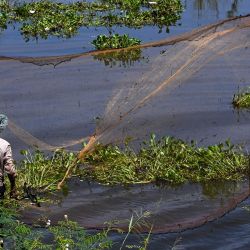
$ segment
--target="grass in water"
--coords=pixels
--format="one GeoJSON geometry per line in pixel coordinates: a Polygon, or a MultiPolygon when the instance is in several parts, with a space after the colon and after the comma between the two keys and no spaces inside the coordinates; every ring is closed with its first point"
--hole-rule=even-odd
{"type": "Polygon", "coordinates": [[[130,37],[127,34],[123,35],[115,34],[110,36],[102,35],[98,35],[97,37],[92,43],[98,51],[99,50],[111,49],[126,48],[132,46],[138,45],[142,42],[138,39],[130,37]]]}
{"type": "Polygon", "coordinates": [[[232,103],[235,108],[250,108],[250,87],[249,87],[238,91],[238,93],[234,95],[232,103]]]}
{"type": "MultiPolygon", "coordinates": [[[[242,148],[232,145],[228,140],[224,143],[207,147],[199,147],[194,143],[189,144],[181,140],[171,137],[165,137],[159,140],[156,139],[155,135],[152,135],[149,141],[145,142],[139,151],[136,151],[127,145],[122,149],[116,146],[109,145],[105,146],[101,145],[97,145],[95,151],[87,156],[82,164],[82,167],[75,169],[75,174],[84,176],[87,179],[96,181],[107,185],[147,183],[158,182],[158,181],[175,185],[187,182],[201,182],[203,185],[213,180],[240,180],[249,173],[249,157],[243,153],[242,148]]],[[[90,235],[81,227],[75,222],[69,221],[67,217],[62,221],[55,225],[51,225],[49,220],[45,226],[52,237],[53,242],[45,245],[43,236],[39,230],[35,230],[18,220],[18,204],[16,208],[14,202],[5,201],[0,204],[0,241],[4,241],[5,249],[9,249],[13,246],[17,249],[109,249],[112,244],[108,234],[112,224],[105,230],[90,235]]],[[[18,180],[19,188],[25,183],[33,188],[53,191],[56,187],[57,182],[62,178],[67,168],[76,158],[75,154],[66,152],[58,149],[50,158],[38,150],[33,155],[26,151],[21,152],[26,158],[17,166],[19,175],[18,180]]],[[[138,244],[132,246],[126,244],[129,234],[144,226],[144,218],[147,218],[149,214],[147,213],[133,214],[128,224],[128,233],[124,234],[124,239],[120,246],[130,248],[136,246],[136,249],[146,249],[149,243],[149,239],[152,228],[149,227],[149,234],[138,244]]],[[[118,233],[124,233],[122,230],[118,231],[118,233]]]]}
{"type": "Polygon", "coordinates": [[[82,170],[84,176],[100,183],[108,185],[123,184],[132,184],[145,183],[164,182],[175,185],[181,184],[185,182],[204,182],[214,180],[238,180],[242,178],[248,173],[249,165],[248,157],[244,155],[241,148],[233,145],[228,141],[217,145],[206,147],[199,147],[194,143],[188,144],[181,140],[170,137],[165,137],[157,141],[155,135],[152,135],[150,140],[144,143],[144,146],[137,152],[127,146],[122,151],[119,147],[110,145],[106,146],[98,145],[95,151],[85,159],[85,164],[91,166],[82,170]]]}
{"type": "Polygon", "coordinates": [[[20,153],[26,157],[23,160],[19,162],[18,167],[18,186],[22,188],[26,182],[26,186],[37,188],[42,191],[49,190],[51,191],[56,190],[57,184],[63,177],[68,167],[75,161],[76,157],[74,153],[70,152],[66,152],[62,150],[56,150],[52,156],[47,156],[42,152],[37,150],[32,155],[29,151],[23,150],[20,153]]]}
{"type": "Polygon", "coordinates": [[[64,221],[60,221],[55,225],[50,225],[50,220],[47,221],[46,228],[47,232],[51,235],[53,240],[49,245],[44,242],[44,236],[41,230],[35,229],[23,223],[18,219],[19,215],[15,209],[6,207],[7,206],[1,206],[0,209],[0,237],[2,244],[0,247],[0,249],[7,249],[40,250],[44,249],[48,250],[57,249],[91,249],[93,250],[110,249],[112,245],[112,242],[109,238],[108,234],[110,229],[103,230],[99,232],[92,234],[87,233],[86,231],[75,222],[71,221],[66,217],[64,221]]]}
{"type": "MultiPolygon", "coordinates": [[[[64,220],[60,221],[57,223],[53,223],[49,220],[45,221],[43,226],[36,228],[24,224],[19,218],[20,216],[17,209],[21,208],[17,202],[7,200],[1,202],[0,211],[0,249],[31,250],[50,250],[55,249],[76,250],[80,249],[85,250],[94,250],[111,249],[113,245],[118,249],[138,249],[145,250],[148,248],[151,231],[149,232],[147,236],[139,237],[138,244],[136,241],[134,246],[125,245],[131,233],[135,231],[134,229],[143,226],[145,227],[146,220],[150,214],[149,212],[137,213],[133,213],[128,225],[128,231],[125,235],[121,229],[116,229],[117,232],[123,240],[120,248],[118,243],[113,242],[109,234],[113,223],[107,223],[107,229],[100,230],[96,232],[89,233],[76,222],[69,220],[67,215],[64,216],[64,220]],[[45,235],[50,236],[45,243],[45,235]]],[[[152,224],[149,229],[152,230],[152,224]]]]}
{"type": "Polygon", "coordinates": [[[141,28],[147,25],[156,25],[161,33],[163,27],[168,31],[170,25],[174,25],[180,18],[183,8],[180,0],[157,0],[153,2],[142,0],[106,0],[84,1],[80,1],[69,3],[58,2],[46,0],[32,2],[28,3],[16,2],[13,3],[6,0],[0,0],[0,31],[6,29],[10,25],[14,25],[20,22],[20,31],[27,42],[31,38],[39,38],[46,39],[50,36],[69,38],[77,34],[80,27],[106,27],[110,32],[114,26],[125,26],[131,28],[141,28]]]}
{"type": "MultiPolygon", "coordinates": [[[[87,156],[82,163],[78,163],[74,171],[74,175],[79,175],[87,180],[92,180],[106,185],[152,183],[162,182],[167,184],[178,185],[187,182],[198,182],[202,183],[219,180],[230,181],[235,181],[243,178],[249,173],[249,157],[244,154],[241,147],[232,145],[229,141],[216,145],[205,147],[198,147],[193,141],[189,144],[179,139],[171,137],[167,137],[157,140],[155,135],[152,135],[149,141],[145,142],[139,151],[136,151],[127,145],[122,149],[117,146],[110,145],[104,146],[100,144],[96,146],[95,151],[87,156]]],[[[67,169],[76,159],[76,154],[58,150],[50,157],[37,150],[33,155],[24,150],[25,159],[20,162],[18,166],[18,186],[22,188],[25,183],[32,188],[52,191],[56,189],[57,182],[62,179],[67,169]]]]}

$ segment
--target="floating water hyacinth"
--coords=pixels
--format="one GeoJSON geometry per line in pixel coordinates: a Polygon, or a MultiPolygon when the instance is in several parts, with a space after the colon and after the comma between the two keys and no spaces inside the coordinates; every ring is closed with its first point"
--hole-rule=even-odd
{"type": "Polygon", "coordinates": [[[8,119],[6,115],[2,114],[0,114],[0,133],[7,127],[8,123],[8,119]]]}

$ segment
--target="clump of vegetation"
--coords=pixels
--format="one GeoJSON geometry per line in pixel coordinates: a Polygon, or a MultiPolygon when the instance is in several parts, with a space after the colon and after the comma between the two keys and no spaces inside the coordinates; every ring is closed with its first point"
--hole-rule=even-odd
{"type": "Polygon", "coordinates": [[[81,227],[75,222],[71,221],[67,219],[60,221],[55,225],[50,225],[50,221],[49,219],[46,225],[47,230],[51,235],[54,241],[47,245],[44,241],[44,237],[41,231],[34,229],[18,220],[19,216],[15,209],[6,207],[7,206],[0,206],[0,237],[3,242],[1,247],[0,245],[0,249],[15,249],[34,250],[38,250],[67,249],[91,249],[93,250],[110,249],[112,245],[112,242],[109,238],[108,234],[110,230],[109,228],[94,234],[89,234],[81,227]]]}
{"type": "Polygon", "coordinates": [[[245,88],[240,91],[238,91],[238,93],[234,95],[232,103],[235,108],[250,108],[250,88],[248,87],[249,88],[245,88]]]}
{"type": "Polygon", "coordinates": [[[123,35],[115,34],[113,35],[108,36],[104,35],[98,35],[97,37],[92,43],[98,51],[99,50],[111,49],[126,48],[132,46],[139,45],[141,42],[141,40],[134,38],[129,37],[129,35],[125,34],[123,35]]]}
{"type": "MultiPolygon", "coordinates": [[[[220,180],[227,180],[234,181],[242,179],[249,174],[249,157],[243,153],[241,148],[233,145],[228,141],[220,144],[207,147],[198,147],[193,141],[189,144],[181,140],[170,137],[165,137],[158,140],[153,134],[149,141],[145,143],[139,151],[134,150],[126,144],[124,149],[110,145],[105,146],[101,145],[97,145],[94,151],[85,157],[82,167],[75,169],[75,174],[83,176],[87,179],[93,180],[107,185],[124,184],[133,184],[158,182],[175,185],[187,182],[200,182],[203,186],[212,181],[220,180]]],[[[40,230],[35,230],[18,220],[18,203],[12,202],[10,204],[8,200],[0,205],[0,241],[4,240],[4,248],[11,249],[13,245],[15,249],[109,249],[113,243],[110,239],[108,234],[113,224],[109,225],[107,230],[103,230],[97,233],[89,234],[75,222],[69,221],[67,217],[62,221],[55,225],[51,225],[50,220],[44,225],[52,236],[53,241],[45,245],[43,235],[40,230]]],[[[49,190],[54,190],[58,181],[62,178],[68,166],[76,162],[80,164],[77,160],[77,155],[60,150],[58,150],[50,157],[45,156],[42,152],[38,151],[31,155],[28,151],[21,152],[26,158],[18,165],[19,178],[18,178],[20,188],[24,183],[36,189],[42,188],[49,190]]],[[[134,247],[126,244],[126,242],[130,233],[139,230],[145,226],[148,227],[149,233],[139,244],[135,244],[136,248],[145,250],[149,243],[149,238],[152,226],[144,222],[144,218],[148,218],[149,212],[133,214],[128,224],[128,233],[126,233],[123,241],[121,247],[130,248],[134,247]]],[[[117,233],[124,233],[121,229],[117,233]]]]}
{"type": "Polygon", "coordinates": [[[114,26],[123,26],[136,28],[140,28],[146,25],[158,25],[160,32],[165,26],[167,31],[170,25],[174,25],[180,18],[182,11],[181,0],[156,0],[154,3],[143,0],[115,0],[98,0],[89,2],[81,1],[70,3],[64,3],[46,0],[27,3],[19,2],[12,4],[5,0],[0,2],[0,28],[5,29],[11,24],[13,25],[17,22],[21,23],[20,31],[27,41],[31,38],[41,38],[45,39],[49,36],[63,37],[67,38],[71,37],[77,33],[80,27],[105,27],[110,28],[114,26]]]}
{"type": "Polygon", "coordinates": [[[142,55],[142,50],[140,49],[132,49],[130,50],[125,50],[127,51],[121,50],[123,51],[117,51],[106,53],[95,55],[93,57],[94,59],[104,63],[106,65],[104,66],[108,66],[111,68],[115,66],[124,67],[124,68],[129,67],[134,65],[134,63],[144,59],[146,58],[142,55]]]}
{"type": "Polygon", "coordinates": [[[175,185],[187,182],[205,182],[213,180],[238,180],[242,178],[248,173],[249,167],[249,162],[248,157],[244,155],[241,148],[232,145],[229,141],[217,145],[206,147],[197,147],[195,143],[188,144],[180,140],[170,137],[165,137],[157,141],[153,134],[151,139],[137,152],[127,146],[123,151],[119,147],[110,145],[106,146],[98,145],[93,153],[85,158],[85,163],[92,167],[83,168],[83,175],[87,178],[109,185],[122,184],[131,184],[161,182],[169,183],[175,185]]]}
{"type": "MultiPolygon", "coordinates": [[[[19,206],[17,202],[9,201],[8,200],[1,203],[0,210],[0,249],[44,250],[60,249],[71,250],[83,249],[90,250],[94,250],[111,249],[115,244],[111,239],[109,234],[111,230],[111,226],[116,227],[117,224],[107,223],[107,228],[99,231],[90,233],[88,232],[76,222],[70,221],[67,215],[65,215],[63,220],[53,225],[51,221],[48,219],[39,228],[33,228],[25,224],[19,220],[20,215],[19,215],[18,210],[19,206]],[[49,234],[51,241],[45,243],[45,239],[44,236],[49,234]]],[[[128,230],[124,237],[120,247],[116,243],[117,249],[137,249],[146,250],[149,244],[149,240],[152,228],[152,225],[145,220],[151,215],[148,211],[142,212],[133,212],[131,218],[128,222],[128,230]],[[149,232],[147,236],[139,237],[140,241],[132,246],[126,244],[129,237],[132,232],[136,232],[143,227],[149,227],[149,232]]],[[[120,235],[124,233],[124,231],[118,228],[111,231],[117,231],[120,235]]]]}
{"type": "Polygon", "coordinates": [[[3,29],[1,30],[7,29],[7,22],[9,17],[10,7],[7,1],[3,0],[1,1],[0,2],[0,30],[3,29]]]}
{"type": "Polygon", "coordinates": [[[62,150],[56,150],[52,156],[47,156],[42,152],[37,150],[32,155],[29,151],[23,150],[21,152],[25,157],[23,160],[19,162],[18,167],[18,185],[21,189],[25,183],[27,187],[31,187],[36,188],[42,191],[49,190],[51,191],[56,190],[57,184],[63,177],[68,167],[76,161],[76,155],[71,152],[66,152],[62,150]]]}
{"type": "Polygon", "coordinates": [[[22,152],[26,158],[19,163],[18,170],[19,174],[18,183],[20,188],[25,184],[38,190],[47,190],[52,191],[56,189],[58,183],[63,177],[68,167],[75,163],[79,165],[74,170],[75,175],[107,185],[150,183],[161,182],[177,185],[187,182],[198,182],[202,183],[219,180],[230,181],[240,180],[249,173],[249,157],[244,154],[241,147],[232,145],[229,141],[216,145],[205,147],[198,147],[193,141],[189,144],[181,140],[171,137],[165,137],[159,140],[156,139],[155,135],[152,135],[149,141],[144,143],[141,149],[137,152],[127,145],[122,149],[116,146],[110,145],[104,146],[99,144],[92,153],[88,154],[82,162],[77,161],[77,154],[66,152],[61,150],[57,151],[50,157],[46,156],[41,152],[37,151],[32,155],[26,151],[22,152]]]}

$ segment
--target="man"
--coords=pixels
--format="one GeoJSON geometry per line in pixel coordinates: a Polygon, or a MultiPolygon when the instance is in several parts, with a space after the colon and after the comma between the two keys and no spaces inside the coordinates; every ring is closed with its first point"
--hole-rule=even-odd
{"type": "MultiPolygon", "coordinates": [[[[9,143],[3,139],[1,137],[0,140],[0,199],[4,199],[5,188],[6,190],[4,183],[4,174],[7,173],[10,183],[11,190],[10,193],[10,197],[15,199],[16,195],[16,189],[15,184],[16,172],[12,155],[11,147],[9,143]]],[[[8,119],[5,115],[1,114],[0,115],[0,133],[5,129],[8,124],[8,119]]]]}

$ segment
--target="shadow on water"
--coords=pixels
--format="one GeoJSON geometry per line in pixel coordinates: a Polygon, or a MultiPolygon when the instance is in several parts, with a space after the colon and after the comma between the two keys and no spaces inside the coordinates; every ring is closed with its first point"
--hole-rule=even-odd
{"type": "MultiPolygon", "coordinates": [[[[219,218],[229,211],[235,208],[240,200],[237,199],[246,199],[241,194],[249,191],[248,181],[239,183],[233,182],[212,182],[205,185],[191,184],[186,184],[178,187],[147,185],[139,185],[123,187],[119,186],[110,187],[92,183],[82,182],[77,179],[72,179],[68,184],[68,190],[63,196],[59,195],[61,202],[57,205],[47,206],[38,209],[34,208],[30,208],[23,213],[23,220],[29,224],[37,220],[41,217],[46,217],[55,222],[61,219],[66,213],[71,220],[75,220],[81,225],[89,229],[99,229],[104,227],[106,222],[115,221],[119,221],[118,226],[126,230],[130,219],[133,212],[142,210],[151,212],[151,216],[147,221],[153,225],[153,233],[180,232],[186,229],[192,229],[219,218]]],[[[142,232],[149,229],[141,228],[142,232]]]]}

